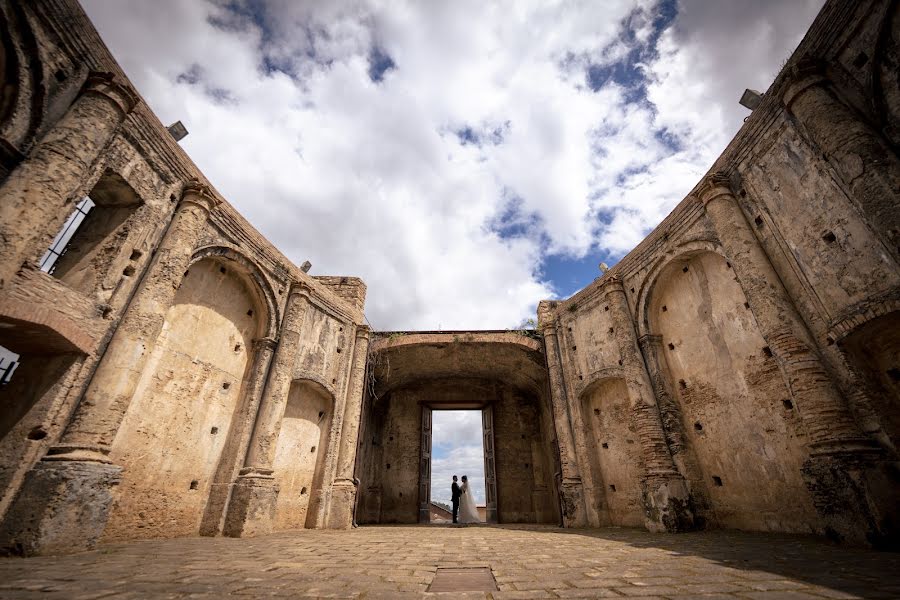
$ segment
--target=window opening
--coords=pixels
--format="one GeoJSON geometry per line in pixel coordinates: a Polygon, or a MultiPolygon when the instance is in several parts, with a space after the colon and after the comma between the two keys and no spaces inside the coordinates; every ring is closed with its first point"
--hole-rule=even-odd
{"type": "Polygon", "coordinates": [[[52,275],[59,259],[68,250],[69,244],[78,229],[86,219],[88,215],[95,205],[89,197],[86,197],[77,204],[75,209],[69,216],[50,246],[41,259],[40,264],[40,269],[45,272],[52,275]]]}
{"type": "Polygon", "coordinates": [[[5,385],[11,381],[13,374],[20,363],[19,362],[20,355],[19,355],[0,345],[0,386],[5,385]]]}

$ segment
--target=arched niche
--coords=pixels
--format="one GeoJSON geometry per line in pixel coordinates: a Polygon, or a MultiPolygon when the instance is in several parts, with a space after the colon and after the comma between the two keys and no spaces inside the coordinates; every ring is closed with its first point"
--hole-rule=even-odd
{"type": "Polygon", "coordinates": [[[848,334],[840,343],[850,358],[855,369],[868,384],[871,395],[872,407],[878,416],[882,429],[889,438],[895,449],[900,447],[900,311],[894,311],[867,322],[848,334]]]}
{"type": "Polygon", "coordinates": [[[589,467],[594,475],[595,487],[594,494],[603,494],[611,525],[642,527],[644,522],[641,488],[642,469],[640,454],[640,443],[633,419],[633,401],[626,379],[616,377],[596,380],[586,387],[580,397],[585,435],[589,448],[589,467]],[[603,489],[595,489],[602,485],[603,489]]]}
{"type": "Polygon", "coordinates": [[[680,410],[683,431],[693,452],[717,522],[724,527],[755,530],[808,531],[816,529],[817,518],[801,476],[801,466],[807,455],[802,422],[776,362],[761,335],[744,293],[727,259],[715,252],[696,246],[658,266],[644,296],[644,324],[649,333],[660,335],[662,367],[680,410]]]}
{"type": "Polygon", "coordinates": [[[261,335],[275,339],[278,333],[278,325],[280,318],[276,296],[268,280],[264,275],[262,269],[253,261],[235,248],[222,245],[213,245],[200,248],[194,252],[191,261],[192,265],[204,259],[211,258],[227,263],[232,263],[235,270],[240,273],[250,282],[249,289],[258,305],[265,308],[263,321],[264,331],[261,335]]]}
{"type": "Polygon", "coordinates": [[[195,535],[223,452],[234,450],[227,443],[234,415],[239,407],[251,356],[252,340],[266,334],[267,312],[252,277],[235,263],[218,257],[207,257],[194,262],[186,273],[173,302],[166,312],[163,327],[114,442],[111,455],[114,462],[126,467],[105,535],[107,539],[195,535]]]}
{"type": "Polygon", "coordinates": [[[334,396],[319,383],[311,380],[301,379],[292,383],[280,429],[274,463],[274,474],[279,490],[276,508],[276,529],[313,528],[317,526],[316,515],[324,482],[324,465],[334,409],[334,396]]]}

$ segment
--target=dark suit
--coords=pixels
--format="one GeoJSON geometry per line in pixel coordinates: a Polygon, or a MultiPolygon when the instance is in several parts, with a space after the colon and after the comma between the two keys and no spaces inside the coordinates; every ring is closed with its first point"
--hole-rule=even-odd
{"type": "Polygon", "coordinates": [[[459,508],[461,492],[461,488],[455,480],[451,485],[452,517],[452,522],[457,523],[458,512],[459,508]]]}

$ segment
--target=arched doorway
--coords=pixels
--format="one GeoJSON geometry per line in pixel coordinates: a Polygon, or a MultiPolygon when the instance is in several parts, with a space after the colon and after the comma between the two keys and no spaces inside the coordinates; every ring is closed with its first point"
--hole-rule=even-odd
{"type": "Polygon", "coordinates": [[[233,417],[239,403],[253,339],[264,334],[267,317],[265,305],[248,274],[235,263],[219,258],[205,258],[192,265],[185,276],[172,305],[166,312],[164,325],[115,440],[110,456],[114,462],[125,467],[122,482],[104,535],[106,539],[192,535],[197,533],[217,467],[226,448],[233,417]]]}
{"type": "Polygon", "coordinates": [[[808,531],[816,529],[818,520],[800,473],[807,454],[802,422],[776,362],[758,330],[754,316],[728,261],[713,251],[702,250],[688,253],[670,261],[657,275],[645,310],[651,333],[662,336],[661,365],[680,408],[682,428],[695,455],[701,480],[693,482],[707,491],[714,519],[724,527],[755,530],[808,531]]]}
{"type": "Polygon", "coordinates": [[[375,381],[366,399],[356,472],[361,479],[356,520],[361,524],[429,522],[431,498],[449,499],[450,479],[444,490],[431,491],[431,422],[432,410],[481,410],[486,486],[486,513],[488,522],[558,523],[559,507],[554,484],[554,429],[548,403],[546,369],[540,341],[508,332],[428,332],[415,334],[384,334],[373,343],[375,381]]]}

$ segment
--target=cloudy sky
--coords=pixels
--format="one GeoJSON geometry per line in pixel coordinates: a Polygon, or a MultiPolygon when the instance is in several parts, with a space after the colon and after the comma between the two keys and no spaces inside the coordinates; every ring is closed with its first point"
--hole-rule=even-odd
{"type": "Polygon", "coordinates": [[[247,0],[82,0],[91,19],[140,92],[165,124],[181,119],[190,132],[182,146],[228,200],[295,263],[311,260],[314,274],[360,275],[368,284],[367,318],[376,330],[509,328],[533,316],[538,299],[570,296],[598,275],[598,262],[615,263],[683,198],[736,132],[747,112],[736,103],[745,87],[764,90],[807,29],[823,0],[653,0],[458,2],[419,1],[247,0]]]}
{"type": "Polygon", "coordinates": [[[440,410],[432,412],[432,500],[450,504],[450,488],[454,474],[460,477],[467,475],[469,479],[469,485],[479,506],[485,504],[485,492],[483,447],[480,411],[447,411],[440,410]]]}

